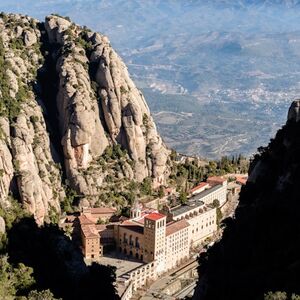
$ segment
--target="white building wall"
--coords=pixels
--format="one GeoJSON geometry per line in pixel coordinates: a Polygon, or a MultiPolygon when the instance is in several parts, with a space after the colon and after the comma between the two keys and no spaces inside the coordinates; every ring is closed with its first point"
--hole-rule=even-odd
{"type": "Polygon", "coordinates": [[[157,271],[156,266],[157,268],[156,262],[153,262],[146,264],[128,273],[129,277],[129,279],[132,283],[133,285],[132,287],[134,291],[135,291],[143,286],[147,284],[147,281],[151,281],[156,279],[157,277],[157,271]]]}
{"type": "Polygon", "coordinates": [[[225,203],[227,199],[226,200],[227,194],[227,183],[225,186],[225,184],[221,186],[219,186],[221,187],[217,190],[209,194],[202,198],[201,197],[201,201],[205,203],[206,204],[211,204],[215,199],[219,200],[221,206],[225,203]]]}
{"type": "Polygon", "coordinates": [[[200,214],[196,215],[195,215],[191,218],[187,219],[187,222],[190,224],[189,229],[190,243],[192,247],[199,245],[200,243],[217,231],[217,219],[216,208],[214,208],[206,211],[200,214]]]}
{"type": "Polygon", "coordinates": [[[166,245],[165,249],[166,253],[166,258],[165,271],[166,271],[173,268],[178,264],[179,264],[185,259],[189,257],[190,243],[189,245],[190,237],[190,232],[189,227],[187,227],[167,236],[166,239],[165,245],[166,245]]]}

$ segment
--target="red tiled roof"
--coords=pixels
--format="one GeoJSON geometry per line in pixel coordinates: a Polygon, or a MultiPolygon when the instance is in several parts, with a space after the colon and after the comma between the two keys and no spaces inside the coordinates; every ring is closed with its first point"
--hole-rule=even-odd
{"type": "Polygon", "coordinates": [[[96,224],[95,227],[99,233],[99,231],[102,231],[104,230],[107,229],[107,225],[101,224],[96,224]]]}
{"type": "Polygon", "coordinates": [[[236,182],[241,184],[244,185],[246,184],[248,178],[246,177],[236,177],[236,182]]]}
{"type": "Polygon", "coordinates": [[[82,214],[84,215],[81,215],[78,217],[81,225],[84,225],[92,224],[96,223],[85,216],[87,215],[82,214]]]}
{"type": "Polygon", "coordinates": [[[112,214],[116,212],[117,209],[116,208],[106,207],[97,207],[95,208],[91,208],[91,213],[94,214],[92,213],[99,214],[107,214],[112,213],[112,214]]]}
{"type": "Polygon", "coordinates": [[[156,221],[165,217],[166,217],[165,215],[158,213],[154,212],[152,213],[148,214],[150,215],[145,216],[145,218],[155,221],[156,221]]]}
{"type": "Polygon", "coordinates": [[[209,185],[207,184],[209,183],[203,182],[200,183],[200,184],[195,187],[191,189],[191,192],[193,192],[197,190],[198,189],[202,188],[209,185]]]}
{"type": "Polygon", "coordinates": [[[129,220],[126,220],[122,222],[121,225],[131,225],[132,226],[137,225],[137,224],[129,220]]]}
{"type": "Polygon", "coordinates": [[[82,231],[85,237],[88,238],[99,238],[99,235],[97,230],[96,229],[95,225],[85,225],[81,226],[82,231]]]}
{"type": "Polygon", "coordinates": [[[207,180],[207,182],[211,181],[220,182],[222,183],[226,181],[227,180],[223,178],[218,176],[211,176],[213,177],[208,177],[207,180]]]}
{"type": "Polygon", "coordinates": [[[184,219],[174,222],[168,223],[166,227],[166,236],[170,235],[189,226],[189,223],[184,219]]]}

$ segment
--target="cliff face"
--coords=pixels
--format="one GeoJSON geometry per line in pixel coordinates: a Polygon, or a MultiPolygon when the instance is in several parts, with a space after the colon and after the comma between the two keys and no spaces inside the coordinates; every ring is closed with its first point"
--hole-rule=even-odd
{"type": "Polygon", "coordinates": [[[299,112],[300,100],[293,102],[289,111],[287,124],[280,129],[267,147],[259,148],[259,153],[255,156],[250,168],[248,182],[241,192],[239,204],[233,219],[228,219],[224,222],[225,228],[221,241],[214,245],[208,252],[199,258],[199,273],[200,277],[194,299],[231,299],[264,299],[264,293],[271,291],[286,291],[289,295],[293,293],[300,294],[299,280],[300,272],[300,244],[299,239],[300,227],[299,223],[300,215],[299,187],[300,177],[300,124],[299,112]]]}
{"type": "Polygon", "coordinates": [[[35,74],[43,61],[43,58],[39,50],[39,42],[40,33],[37,27],[37,21],[30,18],[17,16],[7,16],[0,18],[0,59],[1,63],[0,80],[1,87],[0,126],[1,137],[0,142],[0,196],[2,205],[9,206],[8,196],[10,192],[18,193],[26,209],[34,215],[39,224],[43,221],[49,210],[60,211],[60,202],[64,196],[59,169],[55,162],[52,151],[52,146],[47,131],[40,101],[38,94],[34,91],[36,84],[35,74]]]}
{"type": "Polygon", "coordinates": [[[128,75],[127,69],[121,59],[111,47],[107,37],[78,26],[66,19],[56,16],[48,16],[43,24],[31,18],[18,15],[0,15],[0,62],[2,66],[0,74],[1,93],[0,120],[1,133],[0,144],[0,195],[2,205],[9,205],[8,194],[12,192],[19,195],[26,208],[35,215],[38,222],[42,222],[52,208],[59,212],[59,203],[64,197],[60,167],[65,175],[69,185],[81,195],[85,205],[89,205],[88,199],[99,196],[105,183],[105,178],[110,172],[101,160],[103,153],[110,147],[119,147],[124,155],[122,166],[116,176],[141,181],[147,177],[152,177],[154,187],[165,183],[169,170],[167,164],[169,153],[157,131],[145,100],[128,75]]]}

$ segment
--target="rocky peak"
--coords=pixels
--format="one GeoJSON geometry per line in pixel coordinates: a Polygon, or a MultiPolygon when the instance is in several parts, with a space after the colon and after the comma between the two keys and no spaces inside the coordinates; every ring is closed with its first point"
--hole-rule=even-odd
{"type": "Polygon", "coordinates": [[[59,43],[59,49],[56,54],[56,68],[59,81],[58,93],[56,98],[65,159],[65,163],[69,179],[79,192],[85,195],[97,195],[99,186],[99,177],[103,179],[103,172],[97,167],[97,160],[103,153],[107,146],[119,144],[123,150],[127,151],[130,160],[134,161],[133,176],[138,182],[147,177],[152,177],[155,186],[165,182],[168,172],[166,163],[169,153],[157,131],[148,107],[143,96],[130,79],[126,66],[111,46],[107,37],[80,27],[68,21],[55,16],[48,16],[45,25],[50,42],[59,43]],[[83,174],[84,170],[92,167],[96,171],[90,175],[83,174]],[[97,178],[93,178],[97,174],[97,178]]]}
{"type": "Polygon", "coordinates": [[[298,99],[294,101],[293,102],[290,107],[288,113],[288,120],[292,120],[298,122],[300,119],[300,99],[298,99]]]}

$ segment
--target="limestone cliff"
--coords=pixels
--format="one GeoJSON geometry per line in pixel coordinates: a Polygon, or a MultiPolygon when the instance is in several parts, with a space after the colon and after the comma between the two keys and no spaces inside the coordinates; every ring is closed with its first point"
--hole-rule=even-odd
{"type": "Polygon", "coordinates": [[[56,70],[59,80],[56,100],[58,109],[61,135],[67,175],[73,187],[83,195],[91,196],[99,194],[99,190],[107,173],[99,166],[98,159],[103,153],[107,146],[119,144],[127,152],[134,165],[124,164],[123,174],[140,181],[147,177],[152,177],[155,186],[163,184],[168,174],[167,164],[166,164],[169,153],[158,134],[144,97],[131,80],[126,67],[120,58],[112,48],[107,37],[80,27],[65,19],[55,16],[48,16],[45,25],[50,44],[57,44],[56,50],[52,53],[56,66],[56,70]]]}
{"type": "Polygon", "coordinates": [[[225,220],[224,224],[225,228],[222,239],[208,250],[207,254],[202,254],[199,260],[199,273],[200,279],[193,299],[213,300],[258,299],[264,299],[264,294],[277,291],[286,292],[288,297],[283,299],[293,299],[292,294],[300,294],[299,282],[300,270],[300,243],[298,238],[300,231],[299,221],[300,217],[300,194],[299,190],[300,174],[300,133],[299,100],[293,102],[289,110],[287,124],[280,129],[267,147],[261,147],[255,156],[249,170],[249,178],[247,184],[242,189],[238,206],[234,218],[225,220]]]}
{"type": "Polygon", "coordinates": [[[0,59],[1,63],[0,80],[1,87],[0,126],[1,137],[0,142],[0,196],[2,205],[9,206],[8,195],[10,191],[18,193],[26,209],[34,215],[38,223],[43,222],[50,209],[60,212],[60,201],[65,196],[61,184],[61,178],[59,170],[54,160],[50,142],[45,123],[40,100],[34,90],[37,70],[42,64],[43,58],[39,50],[39,41],[40,33],[37,27],[37,20],[17,15],[5,16],[0,17],[0,59]]]}
{"type": "Polygon", "coordinates": [[[43,23],[26,16],[1,14],[0,19],[0,161],[0,198],[2,206],[10,205],[8,195],[11,193],[20,198],[25,207],[34,215],[40,224],[51,211],[59,212],[64,193],[62,186],[65,177],[66,183],[80,195],[84,205],[92,205],[99,196],[109,177],[112,182],[114,178],[141,181],[147,177],[151,177],[154,187],[164,183],[169,173],[168,160],[169,152],[158,133],[143,95],[136,87],[130,78],[126,67],[121,59],[112,48],[107,37],[76,25],[67,19],[52,15],[47,17],[43,23]],[[108,164],[103,157],[110,149],[117,149],[122,157],[118,159],[119,166],[108,164]]]}

